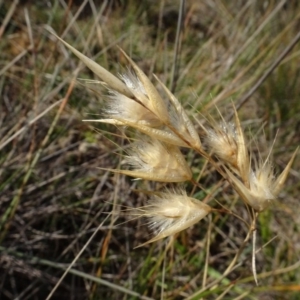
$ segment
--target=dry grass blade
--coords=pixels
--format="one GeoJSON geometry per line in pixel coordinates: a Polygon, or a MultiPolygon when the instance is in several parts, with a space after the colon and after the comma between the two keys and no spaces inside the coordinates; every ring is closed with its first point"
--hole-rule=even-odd
{"type": "Polygon", "coordinates": [[[0,150],[1,150],[7,145],[11,142],[28,128],[28,127],[36,122],[50,111],[55,107],[61,103],[64,99],[62,99],[58,101],[51,105],[41,113],[33,119],[28,122],[28,125],[23,127],[16,132],[8,138],[4,138],[1,142],[0,140],[0,150]]]}
{"type": "Polygon", "coordinates": [[[10,20],[19,2],[19,0],[14,0],[11,4],[11,5],[8,12],[7,13],[1,25],[0,30],[0,39],[1,39],[6,27],[10,20]]]}
{"type": "Polygon", "coordinates": [[[66,105],[69,98],[74,87],[74,80],[70,85],[65,97],[61,103],[58,111],[46,135],[43,140],[39,149],[32,161],[28,166],[26,173],[23,180],[22,185],[18,192],[12,200],[9,206],[3,215],[0,220],[0,241],[2,241],[6,234],[9,228],[9,224],[12,217],[13,217],[18,206],[23,192],[24,187],[32,174],[33,170],[39,159],[43,150],[47,143],[53,131],[62,112],[66,105]]]}

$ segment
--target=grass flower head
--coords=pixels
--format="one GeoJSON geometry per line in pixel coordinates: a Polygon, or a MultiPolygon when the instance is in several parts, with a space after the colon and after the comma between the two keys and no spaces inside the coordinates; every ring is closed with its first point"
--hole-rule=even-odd
{"type": "Polygon", "coordinates": [[[150,228],[155,232],[155,236],[144,244],[143,245],[153,242],[177,233],[195,224],[209,214],[212,210],[210,206],[196,199],[187,196],[186,191],[179,189],[171,192],[169,191],[158,193],[150,200],[148,205],[138,210],[138,214],[149,219],[150,228]]]}

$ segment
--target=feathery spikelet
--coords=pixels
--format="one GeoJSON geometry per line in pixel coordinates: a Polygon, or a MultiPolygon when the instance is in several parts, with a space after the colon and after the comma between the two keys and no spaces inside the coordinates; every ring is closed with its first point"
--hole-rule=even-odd
{"type": "Polygon", "coordinates": [[[138,77],[138,81],[134,80],[132,76],[123,76],[124,83],[104,68],[96,63],[63,40],[53,33],[52,33],[82,61],[85,65],[105,82],[113,91],[125,96],[133,100],[137,100],[144,104],[147,108],[155,114],[163,123],[168,124],[169,120],[168,111],[166,105],[163,100],[154,86],[148,78],[138,66],[128,57],[124,51],[120,49],[120,50],[132,66],[138,77]]]}
{"type": "Polygon", "coordinates": [[[150,180],[164,182],[183,182],[191,179],[192,175],[191,171],[178,147],[171,145],[165,144],[157,140],[151,139],[143,139],[132,145],[131,150],[127,151],[129,155],[126,158],[126,162],[133,167],[134,170],[114,170],[108,169],[111,171],[127,175],[140,179],[150,180]]]}
{"type": "Polygon", "coordinates": [[[277,179],[275,177],[273,168],[269,158],[269,156],[265,162],[255,162],[255,166],[254,170],[250,170],[247,181],[249,184],[249,188],[235,176],[226,168],[227,173],[235,188],[243,200],[257,211],[259,212],[263,211],[268,208],[272,201],[276,199],[287,177],[287,175],[291,167],[293,161],[296,155],[298,148],[297,148],[289,162],[283,172],[279,175],[277,179]]]}
{"type": "Polygon", "coordinates": [[[172,192],[168,191],[162,193],[158,193],[148,202],[150,204],[135,211],[138,216],[146,217],[150,219],[149,223],[151,228],[157,235],[145,243],[139,246],[140,247],[177,233],[197,223],[198,222],[211,212],[212,208],[208,205],[196,199],[187,196],[186,191],[179,189],[172,192]]]}
{"type": "Polygon", "coordinates": [[[260,212],[266,209],[269,205],[275,198],[275,196],[272,190],[274,179],[273,169],[269,163],[264,164],[254,171],[250,170],[248,181],[250,185],[249,188],[235,176],[227,169],[226,170],[228,175],[240,197],[249,205],[257,211],[260,212]]]}
{"type": "Polygon", "coordinates": [[[239,175],[242,179],[245,185],[248,186],[249,182],[248,181],[248,175],[250,171],[250,160],[246,143],[243,130],[235,107],[234,105],[233,107],[235,115],[236,132],[237,150],[237,167],[239,174],[239,175]]]}
{"type": "Polygon", "coordinates": [[[126,58],[133,68],[138,78],[142,84],[149,101],[149,107],[146,108],[148,108],[155,113],[155,114],[164,124],[168,125],[169,123],[169,116],[167,106],[164,101],[159,94],[157,90],[148,78],[144,73],[131,59],[121,48],[120,50],[126,58]]]}
{"type": "Polygon", "coordinates": [[[160,83],[168,97],[171,104],[168,109],[174,108],[169,112],[171,124],[178,134],[186,140],[190,146],[190,147],[198,150],[202,150],[201,142],[198,134],[194,126],[187,115],[184,109],[178,100],[170,91],[159,78],[154,75],[157,81],[160,83]]]}
{"type": "Polygon", "coordinates": [[[223,162],[227,164],[234,169],[237,170],[237,156],[238,150],[235,125],[232,123],[227,123],[223,122],[220,124],[216,125],[213,129],[209,129],[207,132],[206,142],[210,150],[212,150],[215,155],[223,162]]]}
{"type": "Polygon", "coordinates": [[[139,101],[128,97],[113,90],[110,90],[111,94],[107,103],[107,107],[104,112],[112,120],[106,120],[111,123],[116,117],[123,125],[122,120],[125,120],[139,124],[142,124],[151,127],[158,127],[162,125],[162,123],[152,111],[148,109],[150,103],[143,85],[139,79],[132,73],[128,72],[127,74],[120,75],[125,84],[132,92],[139,101]]]}
{"type": "Polygon", "coordinates": [[[210,150],[218,157],[220,161],[228,165],[234,172],[240,176],[245,184],[248,185],[248,176],[250,169],[250,161],[245,139],[244,135],[235,107],[234,108],[235,116],[235,124],[228,122],[228,123],[223,120],[221,124],[213,124],[212,129],[207,130],[206,142],[210,150]]]}
{"type": "Polygon", "coordinates": [[[111,101],[105,111],[108,118],[97,120],[83,120],[89,121],[113,124],[116,125],[131,126],[152,137],[174,145],[193,148],[199,150],[201,149],[201,143],[198,134],[193,125],[190,121],[180,103],[164,85],[160,82],[165,90],[173,107],[173,115],[171,116],[168,110],[167,105],[155,87],[144,73],[127,55],[121,48],[120,50],[131,65],[136,75],[130,73],[121,76],[121,80],[99,65],[84,55],[53,33],[63,44],[67,47],[89,68],[107,84],[111,94],[111,101]],[[153,127],[160,128],[163,124],[165,127],[161,130],[153,130],[153,127]]]}

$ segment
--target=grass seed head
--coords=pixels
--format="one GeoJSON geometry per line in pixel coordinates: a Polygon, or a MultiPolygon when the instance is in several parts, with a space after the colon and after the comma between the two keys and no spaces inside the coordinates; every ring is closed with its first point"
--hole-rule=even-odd
{"type": "Polygon", "coordinates": [[[120,49],[120,50],[126,58],[133,68],[138,78],[142,84],[147,96],[149,100],[150,106],[151,109],[160,120],[165,124],[169,124],[169,117],[168,110],[166,104],[155,87],[146,75],[131,59],[124,51],[120,49]]]}
{"type": "Polygon", "coordinates": [[[217,156],[221,162],[225,163],[232,170],[241,177],[243,182],[248,186],[248,178],[250,167],[250,161],[244,133],[237,113],[235,107],[233,107],[235,114],[235,124],[230,122],[226,122],[221,115],[223,121],[220,123],[215,122],[212,118],[211,123],[212,128],[206,131],[206,142],[208,146],[208,150],[213,152],[217,156]]]}
{"type": "Polygon", "coordinates": [[[223,162],[227,164],[231,167],[235,169],[237,168],[237,155],[238,151],[237,146],[236,130],[234,124],[230,123],[226,123],[222,122],[223,123],[219,124],[212,129],[208,130],[207,133],[206,142],[210,150],[223,162]]]}
{"type": "Polygon", "coordinates": [[[198,132],[197,131],[187,115],[185,110],[177,99],[159,78],[153,75],[163,88],[169,100],[171,105],[168,106],[170,119],[170,122],[172,126],[180,136],[184,138],[188,143],[190,147],[195,149],[202,150],[202,147],[198,132]]]}
{"type": "Polygon", "coordinates": [[[296,155],[298,148],[294,153],[288,164],[282,173],[276,178],[274,174],[274,169],[270,161],[269,156],[266,161],[255,162],[254,169],[249,171],[247,182],[249,185],[249,187],[244,183],[237,178],[232,172],[226,169],[227,173],[235,188],[243,200],[257,211],[259,212],[263,211],[269,207],[273,200],[275,200],[284,184],[293,161],[296,155]]]}
{"type": "Polygon", "coordinates": [[[210,206],[196,199],[187,196],[185,190],[179,189],[172,192],[168,191],[163,193],[158,193],[150,200],[149,204],[141,209],[138,209],[137,213],[150,219],[150,228],[156,233],[155,237],[151,239],[141,246],[161,239],[177,233],[195,224],[205,217],[212,210],[210,206]]]}
{"type": "Polygon", "coordinates": [[[150,103],[143,85],[137,77],[133,73],[129,72],[126,74],[120,75],[125,84],[132,92],[139,102],[134,99],[128,97],[113,90],[111,90],[111,94],[107,103],[107,108],[105,109],[105,113],[109,118],[113,119],[117,118],[120,120],[127,120],[139,124],[143,124],[150,127],[158,127],[162,125],[161,121],[157,117],[149,108],[150,103]]]}
{"type": "Polygon", "coordinates": [[[269,174],[265,174],[257,177],[257,172],[251,171],[249,175],[249,181],[251,181],[251,188],[248,187],[233,174],[230,170],[226,169],[228,175],[230,179],[233,186],[240,196],[242,200],[253,208],[257,211],[260,212],[266,209],[270,203],[274,199],[274,195],[270,191],[270,186],[266,186],[269,180],[265,180],[271,175],[269,174]]]}
{"type": "Polygon", "coordinates": [[[126,159],[127,163],[133,167],[134,171],[124,171],[129,175],[139,178],[164,182],[183,182],[191,179],[192,175],[191,171],[178,147],[161,143],[160,141],[153,139],[143,139],[133,145],[126,159]]]}
{"type": "Polygon", "coordinates": [[[243,130],[235,107],[233,105],[233,107],[235,114],[236,131],[237,153],[237,167],[239,174],[246,186],[249,184],[248,179],[250,168],[250,160],[243,130]]]}
{"type": "Polygon", "coordinates": [[[249,178],[249,187],[251,198],[250,202],[252,202],[252,206],[258,207],[257,211],[262,211],[266,209],[269,205],[276,197],[273,190],[274,182],[274,171],[272,166],[270,162],[266,161],[265,163],[258,165],[255,169],[250,171],[249,178]]]}

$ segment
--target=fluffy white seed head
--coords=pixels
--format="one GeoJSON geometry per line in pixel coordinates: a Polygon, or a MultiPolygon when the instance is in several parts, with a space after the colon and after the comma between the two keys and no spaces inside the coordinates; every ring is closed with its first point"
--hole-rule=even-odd
{"type": "Polygon", "coordinates": [[[243,130],[236,110],[234,106],[233,107],[235,115],[236,134],[237,146],[237,168],[239,175],[242,179],[244,183],[248,186],[248,178],[250,170],[250,160],[243,130]]]}
{"type": "Polygon", "coordinates": [[[237,167],[237,156],[238,150],[236,133],[236,129],[233,123],[227,123],[222,122],[213,128],[208,130],[207,133],[206,142],[209,148],[221,161],[228,164],[232,167],[236,169],[237,167]]]}
{"type": "Polygon", "coordinates": [[[196,199],[187,196],[185,191],[180,189],[172,192],[168,191],[163,193],[159,193],[150,200],[148,205],[138,210],[137,213],[142,216],[147,217],[149,220],[150,228],[155,232],[156,236],[148,241],[144,245],[161,239],[177,233],[195,224],[205,217],[212,210],[210,206],[196,199]]]}
{"type": "Polygon", "coordinates": [[[207,135],[206,140],[208,147],[223,163],[227,164],[227,166],[241,177],[243,182],[248,186],[248,179],[250,168],[250,161],[248,151],[244,134],[241,124],[236,111],[235,107],[233,107],[235,114],[235,124],[223,120],[223,122],[217,125],[213,120],[212,125],[212,129],[207,130],[207,135]]]}
{"type": "Polygon", "coordinates": [[[131,113],[136,116],[132,120],[143,122],[149,126],[159,126],[156,124],[168,123],[169,119],[168,113],[166,105],[154,86],[138,66],[127,56],[125,52],[120,49],[133,68],[137,76],[130,74],[121,76],[123,80],[123,82],[108,71],[87,57],[70,45],[55,35],[58,39],[74,53],[88,68],[103,80],[112,91],[114,95],[112,98],[114,102],[109,109],[112,115],[110,117],[115,115],[119,118],[113,119],[107,119],[107,123],[123,124],[121,119],[128,116],[129,107],[132,109],[131,113]],[[136,102],[136,106],[128,101],[129,99],[138,100],[142,105],[136,102]],[[149,111],[148,113],[143,109],[143,104],[149,111]],[[120,114],[124,108],[125,112],[120,114]],[[150,115],[152,111],[155,116],[150,115]],[[141,119],[146,116],[145,120],[141,119]],[[115,109],[119,106],[120,103],[119,109],[115,109]],[[125,99],[124,103],[121,102],[125,99]]]}
{"type": "Polygon", "coordinates": [[[134,70],[137,77],[142,84],[147,96],[149,104],[148,108],[163,122],[161,123],[168,124],[169,122],[169,116],[167,106],[155,87],[149,79],[145,74],[131,59],[124,51],[120,49],[120,50],[126,58],[134,70]]]}
{"type": "Polygon", "coordinates": [[[167,96],[170,103],[168,107],[169,113],[170,123],[175,131],[187,142],[185,146],[191,147],[195,149],[202,150],[202,145],[198,133],[193,124],[190,120],[181,104],[178,100],[164,84],[164,83],[159,80],[156,76],[154,76],[163,88],[167,96]]]}
{"type": "Polygon", "coordinates": [[[254,207],[259,211],[265,210],[269,205],[276,197],[273,190],[275,177],[274,174],[273,169],[270,163],[266,162],[265,164],[260,164],[255,170],[250,172],[249,177],[249,188],[251,196],[251,199],[248,201],[251,202],[253,207],[254,207]]]}
{"type": "Polygon", "coordinates": [[[266,209],[271,203],[275,199],[275,195],[272,193],[273,183],[273,172],[270,171],[270,169],[262,169],[264,168],[253,171],[250,171],[248,181],[250,186],[248,187],[230,171],[226,169],[228,175],[232,182],[235,189],[238,193],[244,202],[249,205],[257,211],[260,212],[266,209]]]}
{"type": "Polygon", "coordinates": [[[255,162],[253,170],[250,170],[248,175],[247,182],[249,184],[246,184],[240,180],[230,171],[226,169],[227,173],[235,188],[243,200],[257,211],[259,212],[263,211],[269,207],[271,203],[275,200],[284,184],[298,149],[297,148],[292,157],[286,167],[280,175],[276,178],[269,156],[266,161],[255,162]]]}
{"type": "Polygon", "coordinates": [[[152,180],[166,182],[183,182],[191,179],[192,175],[191,171],[178,147],[165,144],[157,140],[151,139],[143,140],[142,140],[134,144],[129,153],[126,159],[127,163],[131,165],[134,170],[130,171],[122,171],[131,176],[148,180],[152,180]]]}
{"type": "Polygon", "coordinates": [[[128,72],[124,74],[120,74],[120,76],[122,80],[126,85],[129,88],[136,91],[137,94],[146,95],[147,95],[146,91],[142,83],[141,82],[133,72],[129,70],[128,72]]]}
{"type": "Polygon", "coordinates": [[[111,94],[107,102],[107,106],[104,112],[106,116],[111,120],[117,120],[123,124],[125,120],[132,122],[136,124],[142,124],[151,127],[158,127],[162,125],[161,121],[157,117],[151,110],[151,103],[148,98],[145,90],[142,83],[140,81],[131,71],[126,74],[121,75],[121,78],[125,84],[132,92],[135,96],[135,100],[124,95],[112,90],[110,92],[111,94]]]}

